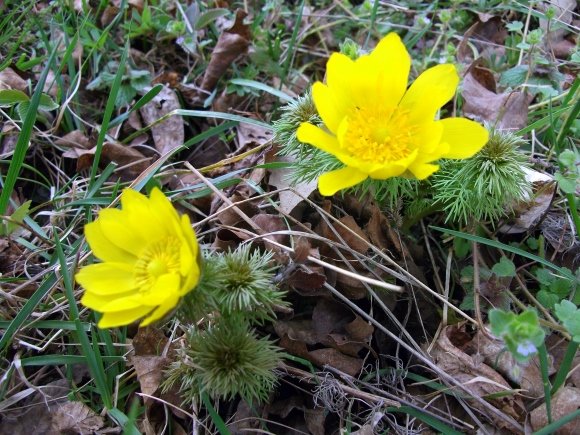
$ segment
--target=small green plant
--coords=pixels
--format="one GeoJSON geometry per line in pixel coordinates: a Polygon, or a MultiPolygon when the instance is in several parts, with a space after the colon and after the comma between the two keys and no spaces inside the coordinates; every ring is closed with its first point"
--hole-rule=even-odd
{"type": "Polygon", "coordinates": [[[580,183],[580,155],[577,150],[565,149],[558,157],[561,169],[555,173],[554,177],[557,182],[560,189],[567,194],[575,194],[580,183]]]}
{"type": "MultiPolygon", "coordinates": [[[[0,90],[0,107],[14,108],[16,111],[17,117],[21,122],[25,119],[30,107],[30,97],[25,93],[19,90],[13,89],[6,89],[4,90],[0,90]]],[[[47,113],[58,108],[59,106],[48,94],[42,93],[40,97],[38,108],[39,112],[36,118],[44,122],[47,122],[47,113]]]]}
{"type": "Polygon", "coordinates": [[[529,309],[517,315],[513,312],[494,309],[489,312],[489,318],[491,326],[491,330],[494,335],[504,340],[507,348],[517,361],[524,362],[537,352],[539,347],[543,345],[545,333],[540,326],[537,313],[533,310],[529,309]]]}
{"type": "Polygon", "coordinates": [[[189,327],[184,347],[180,350],[176,361],[171,364],[165,384],[165,389],[178,384],[185,403],[194,403],[199,394],[205,392],[211,396],[232,399],[238,394],[249,403],[265,401],[278,379],[273,371],[280,360],[279,348],[266,339],[258,339],[243,318],[235,317],[228,317],[219,320],[203,331],[194,326],[189,327]]]}
{"type": "Polygon", "coordinates": [[[572,301],[564,300],[559,303],[555,305],[555,312],[557,316],[568,331],[576,343],[580,343],[580,310],[572,301]]]}
{"type": "MultiPolygon", "coordinates": [[[[138,92],[144,90],[151,82],[151,77],[149,72],[145,70],[138,70],[127,67],[123,75],[120,88],[115,101],[116,107],[120,107],[130,103],[134,99],[138,92]]],[[[113,84],[119,64],[115,61],[111,61],[103,69],[96,78],[89,83],[86,88],[89,90],[98,90],[109,89],[113,84]]]]}
{"type": "Polygon", "coordinates": [[[432,180],[435,202],[442,206],[447,216],[446,220],[464,223],[486,220],[496,220],[505,214],[505,209],[522,200],[529,191],[529,186],[525,178],[525,170],[527,166],[527,157],[518,149],[525,142],[522,138],[512,133],[502,131],[490,127],[490,137],[488,142],[480,152],[470,159],[459,161],[448,161],[444,163],[441,170],[433,175],[432,180]]]}
{"type": "Polygon", "coordinates": [[[260,402],[265,400],[276,383],[276,376],[273,371],[281,359],[281,350],[266,338],[259,339],[251,327],[275,318],[274,308],[287,305],[283,298],[285,293],[277,289],[273,282],[274,270],[271,265],[272,254],[253,251],[248,244],[233,251],[221,254],[209,253],[205,255],[202,278],[195,291],[189,293],[183,300],[178,312],[179,319],[188,325],[187,337],[177,359],[169,367],[164,385],[166,390],[178,384],[185,402],[194,403],[202,392],[212,396],[230,399],[238,394],[248,402],[260,402]]]}
{"type": "MultiPolygon", "coordinates": [[[[541,304],[550,309],[553,310],[556,304],[569,296],[574,291],[574,282],[567,278],[558,276],[553,274],[548,270],[544,268],[539,268],[534,272],[540,286],[540,288],[536,295],[536,297],[541,304]]],[[[575,293],[575,301],[580,300],[580,294],[575,293]]]]}

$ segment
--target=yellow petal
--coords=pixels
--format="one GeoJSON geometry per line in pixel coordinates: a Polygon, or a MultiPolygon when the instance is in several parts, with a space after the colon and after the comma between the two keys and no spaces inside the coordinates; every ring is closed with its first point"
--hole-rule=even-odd
{"type": "Polygon", "coordinates": [[[172,221],[179,221],[179,215],[169,200],[158,188],[154,188],[151,192],[150,197],[150,206],[154,211],[162,220],[166,224],[172,221]]]}
{"type": "Polygon", "coordinates": [[[141,322],[140,326],[143,327],[147,326],[152,323],[162,318],[174,308],[175,308],[180,299],[176,296],[172,296],[168,297],[165,302],[152,312],[152,314],[141,322]]]}
{"type": "Polygon", "coordinates": [[[479,151],[487,143],[489,136],[488,130],[478,123],[464,118],[448,118],[443,120],[439,121],[444,127],[443,131],[442,142],[447,143],[451,149],[441,157],[453,159],[463,159],[471,157],[479,151]]]}
{"type": "Polygon", "coordinates": [[[328,133],[322,129],[309,123],[301,123],[296,133],[297,139],[301,142],[310,144],[321,150],[336,156],[336,153],[340,153],[340,148],[336,137],[328,133]]]}
{"type": "Polygon", "coordinates": [[[448,151],[448,147],[441,145],[441,140],[443,133],[443,125],[438,121],[430,121],[423,124],[416,126],[416,129],[413,135],[415,142],[418,146],[419,152],[420,155],[431,154],[437,154],[436,160],[438,159],[442,153],[448,151]]]}
{"type": "Polygon", "coordinates": [[[428,121],[432,121],[435,117],[437,111],[454,96],[459,81],[459,77],[453,64],[442,64],[428,69],[417,78],[403,97],[400,104],[400,107],[409,111],[409,118],[412,123],[419,124],[428,121]]]}
{"type": "Polygon", "coordinates": [[[148,305],[143,303],[140,295],[133,293],[127,297],[123,297],[110,300],[107,304],[101,307],[97,310],[105,313],[110,312],[118,312],[123,311],[132,310],[139,307],[148,306],[151,310],[153,305],[148,305]]]}
{"type": "Polygon", "coordinates": [[[333,53],[328,60],[326,68],[326,83],[334,95],[337,102],[341,105],[342,109],[346,111],[355,104],[352,101],[351,77],[355,64],[349,57],[341,53],[333,53]]]}
{"type": "Polygon", "coordinates": [[[89,291],[85,291],[81,299],[81,304],[96,311],[103,312],[103,308],[113,300],[117,298],[121,299],[131,297],[135,295],[135,291],[133,290],[124,293],[120,293],[113,295],[100,295],[93,293],[89,291]]]}
{"type": "Polygon", "coordinates": [[[376,48],[368,55],[364,55],[358,58],[350,76],[350,85],[353,99],[358,107],[375,107],[379,105],[388,108],[395,108],[406,90],[411,61],[410,57],[404,45],[396,34],[390,33],[380,41],[376,48]]]}
{"type": "Polygon", "coordinates": [[[180,290],[180,275],[173,273],[168,273],[160,276],[150,290],[146,293],[140,295],[140,302],[145,305],[154,306],[162,305],[169,298],[179,294],[180,290]]]}
{"type": "Polygon", "coordinates": [[[397,106],[407,89],[408,78],[411,64],[411,59],[404,44],[396,33],[388,33],[378,44],[371,54],[371,58],[379,64],[379,73],[377,91],[379,99],[382,104],[388,106],[397,106]]]}
{"type": "Polygon", "coordinates": [[[108,313],[105,313],[100,320],[98,324],[99,328],[105,329],[106,328],[111,328],[121,326],[128,325],[132,323],[140,318],[145,316],[151,311],[151,307],[139,307],[134,309],[124,311],[108,313]]]}
{"type": "Polygon", "coordinates": [[[345,167],[340,169],[334,170],[323,174],[319,177],[318,186],[320,193],[325,196],[330,196],[334,194],[338,191],[355,185],[366,179],[368,175],[353,168],[345,167]]]}
{"type": "Polygon", "coordinates": [[[325,125],[332,133],[336,133],[338,126],[346,114],[344,103],[338,94],[333,92],[330,88],[320,82],[316,82],[312,88],[312,95],[317,111],[325,125]]]}
{"type": "Polygon", "coordinates": [[[425,179],[431,175],[439,169],[438,165],[427,163],[415,163],[409,166],[409,170],[410,170],[416,179],[421,180],[425,179]]]}
{"type": "Polygon", "coordinates": [[[125,263],[118,263],[106,262],[102,263],[93,264],[83,267],[75,276],[77,282],[89,292],[99,295],[108,296],[123,293],[133,290],[135,287],[133,276],[133,267],[125,263]]]}
{"type": "Polygon", "coordinates": [[[137,258],[127,251],[114,244],[105,234],[98,219],[97,220],[86,225],[84,230],[87,241],[95,256],[103,261],[117,262],[134,264],[137,258]]]}
{"type": "Polygon", "coordinates": [[[406,157],[397,161],[391,162],[384,164],[377,168],[373,169],[373,171],[369,173],[370,177],[374,179],[385,179],[401,175],[417,158],[419,151],[420,150],[416,149],[406,157]]]}
{"type": "MultiPolygon", "coordinates": [[[[147,244],[150,239],[142,237],[139,232],[135,231],[137,227],[131,224],[128,218],[128,214],[125,210],[113,209],[105,209],[100,212],[98,219],[102,228],[108,239],[120,248],[129,252],[138,258],[143,249],[147,244]]],[[[141,222],[145,222],[146,216],[142,216],[141,222]]]]}
{"type": "Polygon", "coordinates": [[[122,209],[126,211],[137,210],[135,211],[140,211],[144,208],[148,207],[149,200],[146,196],[132,189],[124,189],[121,195],[121,201],[122,209]]]}

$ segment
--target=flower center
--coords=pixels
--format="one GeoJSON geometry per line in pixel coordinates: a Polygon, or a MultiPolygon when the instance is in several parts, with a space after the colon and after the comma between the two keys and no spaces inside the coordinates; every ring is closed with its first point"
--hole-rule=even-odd
{"type": "Polygon", "coordinates": [[[168,237],[150,244],[144,248],[135,266],[135,278],[137,285],[142,292],[147,292],[155,283],[159,277],[167,273],[179,273],[180,269],[180,243],[177,237],[168,237]]]}
{"type": "Polygon", "coordinates": [[[415,130],[408,120],[408,111],[397,109],[382,109],[356,108],[346,117],[346,128],[340,138],[341,146],[353,156],[368,162],[384,164],[406,158],[413,150],[413,134],[415,130]]]}

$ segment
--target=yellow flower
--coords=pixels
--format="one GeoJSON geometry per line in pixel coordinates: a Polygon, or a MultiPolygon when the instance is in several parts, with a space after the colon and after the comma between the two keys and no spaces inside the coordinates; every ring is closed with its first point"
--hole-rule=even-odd
{"type": "Polygon", "coordinates": [[[450,64],[437,65],[423,72],[407,90],[407,85],[411,62],[409,54],[398,36],[391,33],[382,39],[372,52],[353,61],[343,54],[333,53],[328,61],[326,84],[318,82],[313,85],[312,92],[314,102],[325,128],[320,128],[308,123],[302,123],[297,132],[298,139],[333,155],[344,164],[342,168],[325,173],[319,179],[319,189],[322,195],[331,195],[339,190],[353,186],[369,177],[381,180],[396,176],[413,177],[424,180],[439,168],[434,162],[441,158],[462,159],[471,157],[484,146],[488,138],[488,131],[476,122],[463,118],[436,119],[437,111],[454,96],[459,80],[455,67],[450,64]]]}
{"type": "Polygon", "coordinates": [[[85,235],[94,255],[103,262],[83,267],[76,275],[76,281],[86,289],[80,303],[104,314],[99,322],[99,327],[106,328],[129,324],[145,316],[140,326],[145,326],[161,318],[174,308],[181,297],[193,289],[198,282],[200,274],[198,259],[198,244],[187,214],[180,216],[165,195],[158,189],[153,190],[149,198],[131,189],[125,189],[121,196],[122,209],[103,209],[95,221],[85,226],[85,235]]]}

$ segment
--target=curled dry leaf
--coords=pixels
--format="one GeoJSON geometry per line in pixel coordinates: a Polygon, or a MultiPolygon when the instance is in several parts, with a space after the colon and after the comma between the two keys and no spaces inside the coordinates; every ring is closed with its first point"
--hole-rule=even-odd
{"type": "MultiPolygon", "coordinates": [[[[289,214],[293,212],[297,206],[303,202],[304,198],[308,198],[312,192],[316,190],[317,186],[317,180],[313,180],[309,182],[301,182],[293,185],[290,181],[290,175],[293,168],[290,167],[286,168],[281,168],[273,170],[270,174],[269,180],[269,184],[281,190],[279,194],[279,207],[281,212],[285,214],[289,214]]],[[[296,160],[289,156],[280,156],[275,159],[279,162],[292,163],[296,160]]]]}
{"type": "Polygon", "coordinates": [[[243,10],[239,9],[236,13],[235,21],[231,28],[221,33],[219,37],[216,45],[211,55],[210,61],[205,71],[201,86],[201,89],[207,92],[212,92],[218,81],[237,57],[246,52],[250,44],[251,35],[250,34],[249,26],[243,23],[244,18],[248,15],[243,10]]]}
{"type": "Polygon", "coordinates": [[[479,82],[476,76],[470,72],[464,78],[462,89],[462,95],[465,101],[463,109],[465,115],[481,120],[493,123],[498,129],[513,130],[519,130],[527,125],[529,103],[533,100],[533,95],[517,91],[509,92],[505,92],[498,94],[487,89],[483,84],[479,82]]]}
{"type": "MultiPolygon", "coordinates": [[[[501,375],[486,364],[471,356],[455,345],[452,341],[463,342],[466,334],[457,326],[447,326],[442,331],[433,349],[432,355],[437,366],[464,386],[467,391],[474,397],[481,398],[486,398],[495,406],[507,415],[517,419],[519,415],[518,409],[522,409],[521,400],[509,393],[514,391],[501,375]]],[[[476,400],[471,400],[472,406],[488,414],[489,419],[495,423],[498,427],[510,430],[515,430],[510,421],[485,411],[484,407],[476,400]]]]}
{"type": "Polygon", "coordinates": [[[507,379],[521,388],[525,396],[539,397],[544,394],[542,379],[537,356],[533,357],[527,363],[520,363],[515,360],[510,352],[505,352],[505,344],[500,340],[491,338],[479,331],[469,345],[471,356],[481,355],[484,359],[484,362],[491,367],[493,367],[507,379]]]}
{"type": "Polygon", "coordinates": [[[59,138],[55,142],[55,144],[63,147],[70,148],[78,148],[86,150],[90,149],[94,145],[88,137],[80,130],[74,130],[70,132],[59,138]]]}
{"type": "MultiPolygon", "coordinates": [[[[173,115],[154,126],[151,130],[155,147],[160,154],[163,155],[181,146],[184,142],[184,125],[183,118],[179,115],[173,115]]],[[[160,93],[154,97],[154,99],[140,109],[140,113],[146,125],[152,124],[173,111],[181,108],[177,95],[174,91],[167,86],[164,86],[160,93]]],[[[143,91],[147,92],[151,88],[147,88],[143,91]]]]}
{"type": "MultiPolygon", "coordinates": [[[[556,421],[579,409],[580,407],[580,389],[572,387],[563,387],[553,396],[551,401],[552,417],[552,421],[556,421]]],[[[534,431],[538,431],[549,424],[547,417],[546,404],[544,403],[531,412],[530,422],[534,431]]],[[[572,435],[580,433],[580,417],[576,417],[575,419],[551,433],[557,435],[572,435]]]]}
{"type": "Polygon", "coordinates": [[[274,324],[275,331],[281,338],[281,346],[294,354],[305,358],[321,366],[329,365],[353,376],[357,375],[362,367],[362,361],[358,356],[358,352],[365,348],[374,331],[373,327],[339,303],[327,298],[320,298],[313,312],[311,320],[301,320],[279,321],[274,324]],[[322,345],[327,347],[325,349],[309,350],[307,346],[322,345]]]}
{"type": "Polygon", "coordinates": [[[523,201],[513,206],[514,217],[499,228],[500,232],[508,234],[514,234],[526,232],[531,230],[538,225],[549,210],[553,200],[556,190],[556,184],[552,176],[524,167],[523,169],[526,174],[526,180],[531,187],[531,195],[523,201]]]}
{"type": "Polygon", "coordinates": [[[1,71],[0,72],[0,90],[6,89],[10,89],[19,90],[23,92],[27,92],[27,85],[26,81],[17,74],[12,68],[8,67],[1,71]]]}

